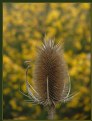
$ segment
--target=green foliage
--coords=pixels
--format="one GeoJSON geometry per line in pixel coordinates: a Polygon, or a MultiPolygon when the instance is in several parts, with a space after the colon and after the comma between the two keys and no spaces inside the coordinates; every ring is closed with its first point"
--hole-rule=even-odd
{"type": "Polygon", "coordinates": [[[34,105],[30,103],[24,103],[25,97],[20,94],[18,88],[19,84],[21,84],[21,88],[26,92],[25,85],[25,68],[24,61],[32,59],[32,68],[29,73],[29,80],[32,84],[32,72],[36,55],[36,49],[40,44],[44,34],[46,33],[47,37],[50,38],[55,37],[57,41],[64,41],[65,54],[65,59],[67,63],[69,68],[69,72],[72,84],[72,93],[75,90],[79,90],[80,94],[73,98],[70,102],[66,103],[62,103],[61,105],[57,105],[55,119],[73,119],[78,120],[83,119],[88,120],[91,116],[90,89],[90,16],[89,14],[90,4],[88,3],[35,3],[4,3],[3,6],[3,108],[4,116],[3,114],[4,119],[47,119],[47,113],[46,109],[38,105],[34,105]]]}

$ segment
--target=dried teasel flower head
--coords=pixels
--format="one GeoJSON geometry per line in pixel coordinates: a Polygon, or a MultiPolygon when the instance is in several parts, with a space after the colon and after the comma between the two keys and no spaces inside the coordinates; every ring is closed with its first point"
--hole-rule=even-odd
{"type": "MultiPolygon", "coordinates": [[[[30,66],[28,65],[26,72],[26,85],[28,93],[28,96],[26,95],[28,98],[29,96],[30,101],[37,104],[41,104],[45,106],[51,106],[52,110],[51,112],[53,112],[53,108],[57,103],[65,101],[63,102],[65,102],[70,100],[74,95],[75,94],[70,94],[71,86],[71,85],[70,81],[67,67],[65,62],[63,52],[64,54],[63,48],[63,44],[58,43],[56,44],[55,40],[48,40],[48,41],[44,39],[44,40],[41,47],[38,48],[38,54],[35,63],[35,67],[33,76],[34,80],[34,88],[30,85],[27,79],[27,73],[30,66]]],[[[51,113],[50,114],[51,116],[51,113]]],[[[52,114],[53,116],[53,113],[52,114]]]]}
{"type": "Polygon", "coordinates": [[[68,75],[66,66],[65,61],[63,55],[63,48],[62,44],[61,46],[58,44],[54,44],[56,43],[52,40],[50,40],[46,41],[46,40],[42,43],[44,44],[40,47],[39,48],[38,54],[35,65],[34,76],[35,84],[35,88],[38,93],[40,97],[40,100],[44,102],[48,102],[46,103],[49,104],[54,103],[54,104],[58,103],[61,99],[62,93],[63,93],[64,85],[65,81],[68,79],[68,75]]]}

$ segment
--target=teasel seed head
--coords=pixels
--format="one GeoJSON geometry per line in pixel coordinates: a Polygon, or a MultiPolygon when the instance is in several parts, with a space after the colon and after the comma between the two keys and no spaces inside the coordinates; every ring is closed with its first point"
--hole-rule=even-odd
{"type": "Polygon", "coordinates": [[[63,46],[62,42],[60,46],[60,44],[56,44],[54,40],[44,40],[42,46],[38,48],[38,53],[35,64],[34,75],[34,81],[35,89],[38,93],[41,101],[46,102],[46,100],[48,105],[52,104],[56,105],[61,99],[61,96],[63,92],[64,86],[65,81],[68,79],[67,67],[66,66],[63,53],[63,46]]]}
{"type": "Polygon", "coordinates": [[[24,94],[21,90],[20,92],[25,96],[29,98],[28,102],[30,102],[34,104],[41,104],[48,107],[48,117],[49,119],[53,119],[55,112],[55,107],[57,103],[64,102],[71,100],[75,95],[79,94],[80,93],[76,93],[70,94],[71,89],[71,85],[70,78],[68,72],[67,65],[66,65],[64,57],[63,44],[58,43],[56,44],[55,40],[48,40],[48,41],[44,39],[42,46],[38,47],[38,51],[37,56],[35,63],[34,74],[33,72],[34,84],[34,89],[32,86],[28,81],[27,78],[28,69],[30,68],[30,64],[31,60],[25,62],[29,64],[28,65],[26,71],[26,87],[28,94],[29,95],[24,94]]]}

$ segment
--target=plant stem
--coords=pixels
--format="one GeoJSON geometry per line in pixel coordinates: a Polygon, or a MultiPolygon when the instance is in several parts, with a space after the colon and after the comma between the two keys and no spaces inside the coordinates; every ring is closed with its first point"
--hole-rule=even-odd
{"type": "Polygon", "coordinates": [[[55,106],[53,104],[49,106],[48,111],[48,119],[54,120],[52,119],[54,119],[55,111],[55,106]]]}

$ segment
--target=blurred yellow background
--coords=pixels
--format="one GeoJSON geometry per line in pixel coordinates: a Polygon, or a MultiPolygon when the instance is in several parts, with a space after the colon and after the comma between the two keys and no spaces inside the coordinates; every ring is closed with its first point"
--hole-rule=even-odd
{"type": "MultiPolygon", "coordinates": [[[[91,84],[90,79],[90,12],[89,14],[90,4],[88,3],[4,3],[3,6],[3,118],[6,119],[39,119],[39,120],[43,119],[47,119],[47,113],[46,109],[42,106],[38,105],[34,105],[30,103],[27,103],[23,100],[27,99],[22,95],[20,94],[18,88],[20,82],[22,89],[26,93],[25,84],[25,68],[24,61],[32,59],[32,66],[33,68],[36,55],[36,49],[38,45],[40,45],[41,41],[44,37],[45,32],[47,36],[49,38],[55,37],[56,41],[64,41],[64,54],[66,62],[68,65],[70,77],[72,85],[72,92],[79,90],[80,94],[73,98],[70,102],[66,103],[62,103],[61,105],[57,105],[55,119],[59,119],[66,120],[64,119],[75,120],[79,120],[83,119],[87,120],[91,119],[91,101],[90,96],[91,98],[90,87],[91,84]]],[[[29,80],[32,84],[32,68],[29,73],[29,80]]]]}

